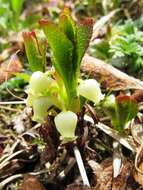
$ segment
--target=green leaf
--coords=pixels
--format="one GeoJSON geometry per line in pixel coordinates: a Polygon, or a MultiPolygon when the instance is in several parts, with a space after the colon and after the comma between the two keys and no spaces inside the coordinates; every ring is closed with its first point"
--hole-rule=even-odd
{"type": "Polygon", "coordinates": [[[76,29],[75,23],[70,14],[70,11],[67,7],[65,8],[64,9],[60,15],[59,20],[59,28],[61,28],[67,37],[69,39],[74,42],[75,37],[76,29]]]}
{"type": "Polygon", "coordinates": [[[56,70],[63,80],[69,97],[73,95],[74,88],[76,87],[74,83],[72,63],[73,49],[73,44],[59,28],[57,25],[51,22],[45,20],[41,20],[40,23],[41,26],[47,38],[49,44],[52,50],[53,56],[53,63],[56,70]]]}
{"type": "Polygon", "coordinates": [[[123,95],[121,95],[117,97],[115,103],[116,101],[115,106],[115,119],[113,116],[112,124],[113,122],[113,126],[121,132],[123,132],[125,126],[129,121],[135,117],[138,112],[138,106],[136,101],[129,96],[123,95]]]}
{"type": "Polygon", "coordinates": [[[16,73],[16,75],[15,73],[16,77],[18,77],[23,80],[25,81],[23,82],[29,82],[30,78],[30,74],[26,73],[16,73]]]}
{"type": "Polygon", "coordinates": [[[20,15],[24,1],[25,0],[11,0],[11,5],[13,10],[16,14],[18,17],[20,15]]]}
{"type": "Polygon", "coordinates": [[[104,110],[104,111],[108,113],[109,114],[111,118],[111,122],[114,128],[120,132],[121,133],[125,132],[124,131],[124,129],[127,123],[135,117],[138,112],[138,105],[136,101],[130,96],[125,95],[121,95],[115,98],[115,96],[113,95],[109,95],[111,96],[106,97],[104,103],[103,102],[104,110]]]}
{"type": "Polygon", "coordinates": [[[45,69],[46,59],[46,55],[45,50],[46,52],[46,46],[42,46],[42,50],[41,52],[40,43],[39,44],[38,40],[34,31],[30,32],[24,32],[23,34],[24,42],[26,53],[30,67],[30,68],[33,72],[38,71],[44,71],[45,69]]]}
{"type": "Polygon", "coordinates": [[[76,51],[77,54],[75,67],[79,68],[75,70],[78,70],[79,69],[82,58],[83,57],[86,50],[89,44],[92,33],[93,23],[93,19],[89,18],[88,18],[84,20],[79,24],[81,25],[77,26],[77,40],[76,44],[77,43],[76,49],[77,53],[76,51]]]}

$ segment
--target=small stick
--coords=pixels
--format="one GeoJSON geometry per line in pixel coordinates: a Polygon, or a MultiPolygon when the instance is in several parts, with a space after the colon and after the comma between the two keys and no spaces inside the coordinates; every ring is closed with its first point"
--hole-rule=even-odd
{"type": "Polygon", "coordinates": [[[0,102],[0,105],[9,105],[14,104],[12,105],[17,104],[26,104],[26,102],[24,101],[9,101],[5,102],[0,102]]]}
{"type": "Polygon", "coordinates": [[[1,106],[0,104],[0,109],[4,109],[10,111],[16,112],[20,110],[12,108],[11,107],[1,106]]]}
{"type": "Polygon", "coordinates": [[[83,184],[90,187],[89,181],[84,167],[83,160],[82,160],[80,152],[76,146],[73,148],[76,159],[80,173],[83,181],[83,184]]]}

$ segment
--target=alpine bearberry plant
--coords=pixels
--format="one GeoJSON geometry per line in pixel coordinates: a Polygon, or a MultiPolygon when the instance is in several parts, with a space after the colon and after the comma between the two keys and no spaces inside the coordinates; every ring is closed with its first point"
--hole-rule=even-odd
{"type": "Polygon", "coordinates": [[[81,109],[83,105],[83,101],[81,101],[81,97],[84,97],[85,101],[89,100],[97,104],[104,98],[101,92],[99,83],[95,79],[90,79],[84,80],[80,79],[80,66],[82,58],[87,48],[92,34],[93,21],[90,17],[80,22],[79,24],[74,21],[71,16],[68,8],[66,7],[60,15],[58,25],[48,20],[41,20],[40,25],[47,39],[49,45],[51,49],[53,69],[46,71],[46,42],[38,40],[34,31],[30,32],[23,32],[24,41],[26,52],[30,67],[33,72],[29,82],[29,85],[26,91],[28,95],[27,101],[27,105],[32,107],[34,112],[33,119],[35,121],[42,123],[46,122],[46,118],[51,111],[51,109],[57,108],[62,111],[56,115],[54,120],[57,129],[61,135],[62,139],[67,142],[75,139],[75,130],[77,123],[77,114],[81,109]]]}

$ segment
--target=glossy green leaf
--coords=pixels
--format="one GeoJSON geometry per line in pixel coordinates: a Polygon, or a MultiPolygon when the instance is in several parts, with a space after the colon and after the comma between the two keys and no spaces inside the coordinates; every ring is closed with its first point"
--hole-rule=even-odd
{"type": "Polygon", "coordinates": [[[118,96],[116,99],[116,107],[117,117],[119,122],[118,127],[119,125],[122,130],[124,128],[126,123],[135,117],[138,112],[138,106],[136,101],[129,96],[124,96],[124,95],[122,96],[118,96]]]}
{"type": "Polygon", "coordinates": [[[126,124],[135,117],[138,112],[138,106],[136,101],[129,96],[125,95],[121,95],[116,98],[114,104],[111,100],[111,102],[110,106],[108,101],[108,105],[106,105],[107,110],[111,117],[112,124],[114,128],[118,130],[118,131],[122,133],[124,130],[126,124]]]}
{"type": "Polygon", "coordinates": [[[92,35],[93,21],[91,18],[89,18],[84,20],[79,24],[81,25],[77,26],[77,31],[76,52],[77,50],[76,55],[76,64],[74,66],[78,68],[78,69],[75,70],[79,70],[80,65],[82,58],[83,57],[85,52],[88,47],[91,36],[92,35]]]}
{"type": "Polygon", "coordinates": [[[52,50],[53,56],[53,63],[56,70],[59,74],[63,80],[65,84],[66,89],[69,96],[72,96],[72,92],[70,92],[74,89],[75,83],[74,85],[73,70],[72,65],[73,65],[72,61],[73,51],[73,47],[72,43],[66,36],[63,32],[63,31],[59,29],[59,27],[55,24],[51,22],[45,20],[41,20],[40,23],[41,26],[47,38],[49,44],[52,50]]]}
{"type": "Polygon", "coordinates": [[[26,53],[30,67],[30,68],[33,72],[36,71],[43,71],[45,70],[46,56],[46,52],[45,54],[46,48],[46,47],[44,44],[42,47],[42,52],[40,48],[40,43],[39,43],[35,33],[34,31],[31,32],[24,32],[23,34],[24,42],[26,53]]]}
{"type": "Polygon", "coordinates": [[[74,42],[76,29],[75,23],[70,14],[70,11],[67,7],[65,8],[64,9],[60,15],[59,20],[59,26],[63,31],[68,38],[69,39],[73,42],[74,42]]]}

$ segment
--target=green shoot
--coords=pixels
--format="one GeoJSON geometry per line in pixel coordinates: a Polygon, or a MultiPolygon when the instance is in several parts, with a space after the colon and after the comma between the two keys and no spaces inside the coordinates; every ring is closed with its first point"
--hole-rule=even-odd
{"type": "Polygon", "coordinates": [[[138,111],[138,106],[136,101],[129,96],[125,95],[121,95],[116,97],[116,99],[112,94],[105,99],[104,106],[105,107],[107,112],[110,116],[111,118],[111,122],[114,128],[120,132],[120,133],[124,133],[125,128],[127,123],[130,121],[137,115],[138,111]]]}

